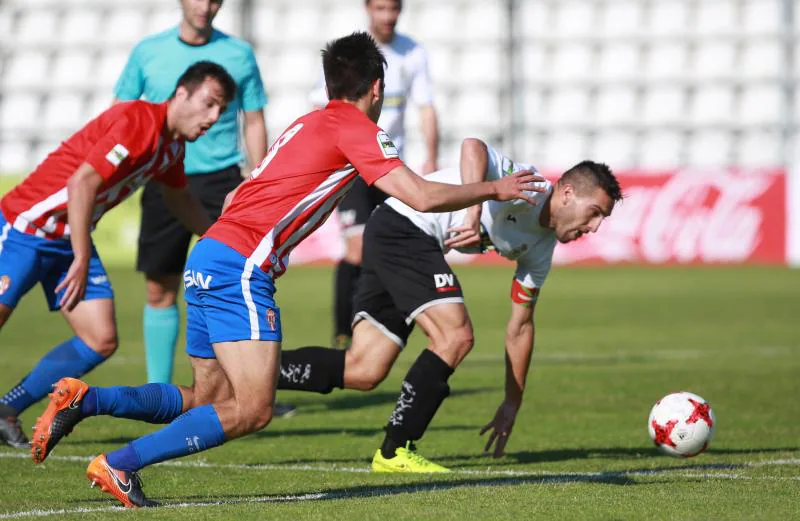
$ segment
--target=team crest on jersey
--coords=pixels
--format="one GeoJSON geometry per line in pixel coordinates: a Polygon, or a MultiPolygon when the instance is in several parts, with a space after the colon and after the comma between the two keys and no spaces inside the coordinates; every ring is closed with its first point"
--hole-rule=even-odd
{"type": "Polygon", "coordinates": [[[129,151],[121,144],[116,144],[108,153],[105,157],[112,165],[116,167],[120,165],[123,160],[128,157],[129,151]]]}
{"type": "Polygon", "coordinates": [[[6,292],[9,288],[11,284],[11,280],[9,276],[5,275],[1,276],[0,277],[0,295],[2,295],[6,293],[6,292]]]}
{"type": "Polygon", "coordinates": [[[276,331],[277,321],[277,315],[273,309],[267,309],[266,313],[266,317],[269,327],[272,332],[276,331]]]}
{"type": "Polygon", "coordinates": [[[399,158],[399,153],[396,147],[386,132],[381,130],[377,135],[377,139],[380,146],[383,154],[385,158],[399,158]]]}

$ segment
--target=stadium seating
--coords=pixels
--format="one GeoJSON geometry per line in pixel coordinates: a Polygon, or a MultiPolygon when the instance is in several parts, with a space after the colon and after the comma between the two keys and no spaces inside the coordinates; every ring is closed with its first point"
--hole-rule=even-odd
{"type": "MultiPolygon", "coordinates": [[[[406,0],[399,27],[428,47],[442,134],[442,163],[452,164],[463,136],[477,135],[493,141],[508,152],[549,169],[560,169],[586,154],[619,165],[660,169],[683,165],[718,166],[739,162],[753,166],[783,165],[790,148],[784,128],[800,118],[800,99],[792,100],[783,86],[794,85],[795,70],[800,66],[800,42],[793,49],[795,63],[789,63],[784,36],[797,36],[800,25],[800,0],[440,0],[406,0]],[[794,20],[784,17],[785,2],[794,3],[794,20]],[[510,4],[517,6],[513,18],[508,17],[510,4]]],[[[181,15],[176,1],[72,0],[6,0],[0,10],[0,71],[0,174],[28,169],[42,158],[42,152],[110,104],[112,88],[133,45],[145,36],[175,25],[181,15]]],[[[293,119],[310,108],[307,95],[319,77],[318,51],[326,40],[365,26],[362,0],[271,0],[267,2],[227,1],[220,12],[217,27],[246,36],[253,42],[271,102],[267,112],[270,135],[274,138],[293,119]],[[252,5],[252,13],[241,12],[245,5],[252,5]]],[[[424,158],[418,116],[413,109],[409,112],[408,160],[414,166],[424,158]]]]}

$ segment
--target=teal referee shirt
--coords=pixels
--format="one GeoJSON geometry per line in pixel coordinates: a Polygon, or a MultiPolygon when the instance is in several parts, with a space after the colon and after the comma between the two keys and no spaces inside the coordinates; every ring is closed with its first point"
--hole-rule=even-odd
{"type": "Polygon", "coordinates": [[[179,37],[179,29],[175,27],[142,40],[134,49],[114,89],[114,96],[120,100],[133,100],[142,98],[154,102],[166,101],[174,92],[178,79],[192,64],[202,60],[212,61],[224,67],[237,83],[237,96],[214,126],[195,142],[186,144],[185,170],[187,175],[210,173],[225,169],[243,161],[239,140],[238,115],[239,110],[249,112],[263,109],[268,100],[252,48],[247,42],[231,36],[215,29],[208,43],[201,45],[186,44],[179,37]]]}

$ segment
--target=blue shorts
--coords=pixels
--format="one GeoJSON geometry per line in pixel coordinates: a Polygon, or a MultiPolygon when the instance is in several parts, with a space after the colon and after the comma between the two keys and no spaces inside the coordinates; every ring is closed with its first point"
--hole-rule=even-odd
{"type": "Polygon", "coordinates": [[[215,358],[212,344],[223,342],[250,340],[273,341],[280,342],[282,338],[280,316],[280,311],[274,300],[275,287],[271,277],[235,250],[216,240],[205,238],[198,242],[190,253],[183,275],[187,308],[187,352],[190,356],[202,358],[215,358]]]}
{"type": "MultiPolygon", "coordinates": [[[[10,308],[15,308],[22,297],[40,281],[50,310],[54,311],[60,309],[59,302],[64,293],[64,289],[58,293],[54,290],[66,275],[74,258],[70,241],[65,239],[55,240],[42,238],[15,230],[0,213],[0,303],[10,308]]],[[[95,248],[93,247],[90,261],[86,292],[83,300],[113,298],[113,292],[108,276],[95,248]]]]}

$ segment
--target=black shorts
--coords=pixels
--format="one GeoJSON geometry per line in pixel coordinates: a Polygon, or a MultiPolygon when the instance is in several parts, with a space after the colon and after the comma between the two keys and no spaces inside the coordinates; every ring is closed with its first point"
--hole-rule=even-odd
{"type": "Polygon", "coordinates": [[[364,237],[362,269],[354,299],[354,325],[362,320],[368,320],[402,348],[413,330],[414,320],[417,315],[434,305],[449,303],[463,303],[463,295],[459,281],[448,264],[437,241],[425,233],[408,219],[387,205],[380,205],[373,213],[365,228],[364,237]]]}
{"type": "Polygon", "coordinates": [[[386,194],[382,192],[374,186],[368,186],[362,178],[358,177],[353,186],[337,208],[337,214],[345,236],[361,234],[373,210],[387,198],[386,194]]]}
{"type": "MultiPolygon", "coordinates": [[[[159,183],[151,181],[146,185],[142,194],[140,232],[138,242],[137,271],[152,275],[168,275],[179,274],[183,272],[192,235],[173,215],[165,205],[159,183]]],[[[243,181],[238,164],[217,172],[187,176],[189,189],[202,203],[212,220],[216,220],[220,216],[225,196],[243,181]]]]}

